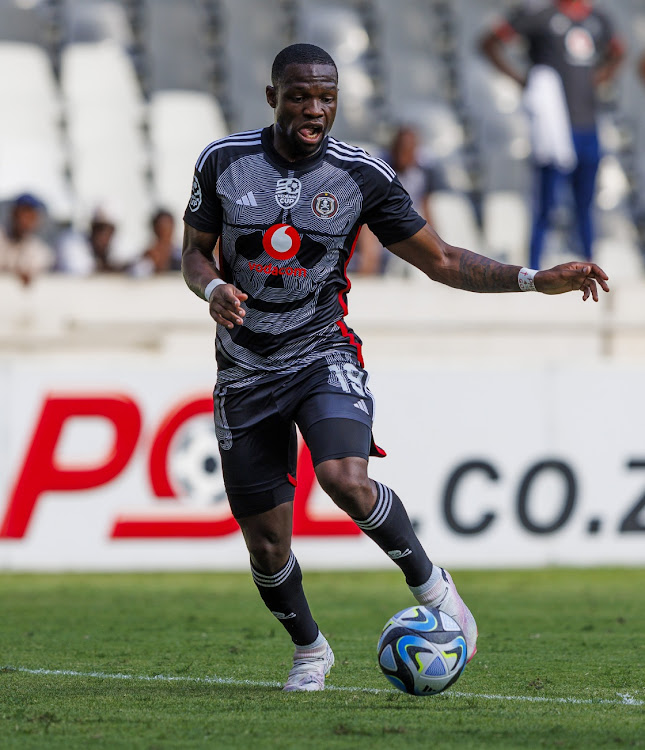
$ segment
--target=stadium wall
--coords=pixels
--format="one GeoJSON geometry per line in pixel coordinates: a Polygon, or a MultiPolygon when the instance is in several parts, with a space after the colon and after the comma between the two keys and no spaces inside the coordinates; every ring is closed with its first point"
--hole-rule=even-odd
{"type": "MultiPolygon", "coordinates": [[[[354,328],[362,334],[376,407],[375,437],[389,457],[372,461],[372,476],[398,490],[431,557],[449,566],[644,565],[645,559],[645,452],[643,445],[645,363],[642,288],[624,286],[594,307],[570,296],[551,300],[538,295],[468,295],[410,281],[357,282],[351,296],[354,328]]],[[[203,302],[189,295],[177,277],[148,283],[111,279],[76,281],[50,278],[25,292],[2,280],[0,293],[17,304],[7,307],[0,332],[0,569],[15,570],[94,570],[247,569],[249,560],[239,531],[227,509],[212,429],[210,396],[215,375],[212,353],[212,328],[203,302]]],[[[306,568],[381,568],[392,564],[337,511],[316,485],[305,448],[301,444],[293,548],[306,568]]]]}

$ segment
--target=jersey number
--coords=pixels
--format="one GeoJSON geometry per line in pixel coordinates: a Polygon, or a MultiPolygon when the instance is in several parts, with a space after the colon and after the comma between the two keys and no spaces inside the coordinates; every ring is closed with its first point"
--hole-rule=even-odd
{"type": "Polygon", "coordinates": [[[345,393],[350,393],[352,389],[361,397],[365,397],[365,391],[363,383],[365,372],[360,370],[351,363],[345,363],[342,365],[329,365],[331,376],[330,380],[331,384],[340,386],[345,393]]]}

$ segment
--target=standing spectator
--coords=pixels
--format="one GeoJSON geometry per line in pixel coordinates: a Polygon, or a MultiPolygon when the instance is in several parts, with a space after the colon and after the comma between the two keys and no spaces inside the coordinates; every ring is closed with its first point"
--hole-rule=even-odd
{"type": "Polygon", "coordinates": [[[538,6],[527,3],[509,13],[504,21],[487,33],[482,41],[482,51],[496,68],[525,87],[525,103],[531,117],[535,176],[535,199],[530,251],[530,266],[538,268],[551,213],[557,202],[559,185],[564,175],[568,176],[573,192],[577,228],[584,258],[590,261],[594,236],[592,218],[592,208],[600,156],[596,119],[597,107],[596,86],[613,78],[624,54],[622,45],[614,34],[611,22],[605,14],[595,9],[589,0],[554,0],[538,6]],[[527,40],[530,66],[528,76],[517,70],[508,60],[503,49],[504,44],[518,38],[527,40]]]}
{"type": "Polygon", "coordinates": [[[55,259],[54,252],[37,234],[42,224],[45,205],[33,195],[26,193],[17,197],[11,205],[6,228],[0,228],[0,271],[16,275],[25,286],[29,285],[35,276],[52,269],[55,259]]]}
{"type": "Polygon", "coordinates": [[[58,253],[57,270],[74,275],[86,276],[95,273],[105,273],[120,272],[124,270],[124,265],[117,263],[113,260],[114,250],[114,241],[118,228],[118,217],[114,209],[106,206],[98,206],[93,213],[87,236],[71,229],[64,233],[58,244],[58,253]]]}
{"type": "MultiPolygon", "coordinates": [[[[416,210],[427,222],[431,223],[428,201],[431,194],[438,186],[435,171],[425,164],[419,152],[419,137],[416,129],[408,125],[401,125],[397,129],[391,142],[389,153],[383,157],[395,171],[401,183],[409,194],[416,210]]],[[[397,267],[404,273],[411,267],[387,251],[368,228],[364,226],[358,242],[355,270],[363,275],[376,275],[397,267]]]]}
{"type": "Polygon", "coordinates": [[[142,255],[130,268],[131,274],[139,277],[181,270],[181,248],[174,242],[175,220],[172,214],[164,209],[160,209],[154,215],[151,222],[154,238],[151,244],[142,255]]]}

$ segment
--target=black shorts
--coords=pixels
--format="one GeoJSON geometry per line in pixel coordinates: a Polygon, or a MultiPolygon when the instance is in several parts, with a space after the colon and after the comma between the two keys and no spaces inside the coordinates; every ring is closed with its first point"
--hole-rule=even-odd
{"type": "Polygon", "coordinates": [[[367,459],[369,455],[386,455],[373,443],[372,424],[375,400],[367,387],[368,374],[350,354],[341,353],[332,355],[286,378],[238,389],[217,385],[214,391],[214,415],[224,480],[232,513],[237,518],[258,514],[294,499],[297,455],[297,425],[311,453],[314,466],[326,460],[355,456],[367,459]]]}

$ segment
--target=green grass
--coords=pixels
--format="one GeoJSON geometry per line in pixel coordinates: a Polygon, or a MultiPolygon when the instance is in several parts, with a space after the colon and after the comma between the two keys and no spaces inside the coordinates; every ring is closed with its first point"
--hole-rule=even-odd
{"type": "Polygon", "coordinates": [[[146,748],[269,748],[318,750],[384,748],[645,748],[645,705],[625,705],[619,694],[630,693],[635,700],[645,701],[645,572],[641,570],[547,570],[508,572],[460,572],[454,578],[477,617],[480,631],[479,653],[450,691],[440,696],[416,698],[393,691],[376,666],[375,645],[381,628],[392,613],[412,603],[399,573],[304,573],[311,607],[334,648],[338,661],[327,684],[356,689],[312,694],[284,694],[276,686],[209,683],[202,678],[216,677],[272,683],[286,678],[292,649],[280,625],[265,611],[248,574],[31,575],[0,574],[0,748],[146,748]],[[27,673],[18,669],[65,670],[106,675],[173,676],[180,679],[151,681],[100,676],[27,673]],[[533,702],[491,698],[486,695],[547,699],[533,702]],[[361,692],[359,688],[379,688],[383,693],[361,692]]]}

